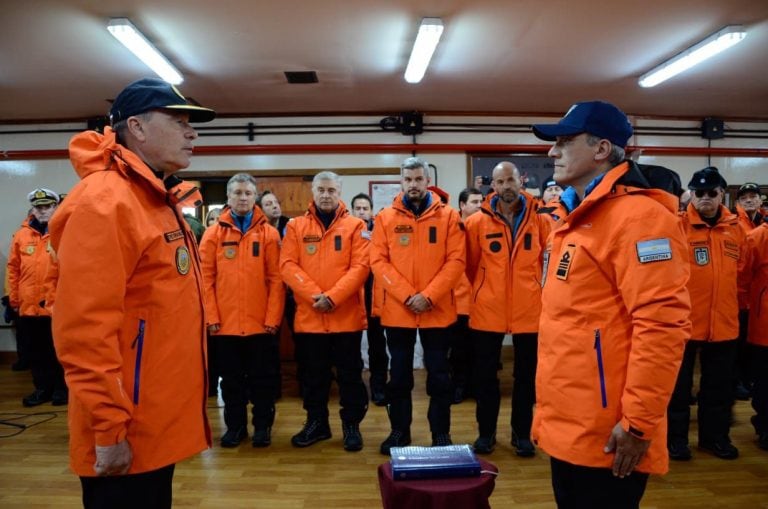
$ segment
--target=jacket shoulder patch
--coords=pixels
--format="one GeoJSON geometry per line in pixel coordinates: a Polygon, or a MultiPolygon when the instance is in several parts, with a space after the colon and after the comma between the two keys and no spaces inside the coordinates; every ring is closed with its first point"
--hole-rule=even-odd
{"type": "Polygon", "coordinates": [[[672,251],[670,242],[668,238],[659,238],[661,239],[656,239],[638,242],[636,244],[636,248],[638,259],[640,263],[648,263],[658,261],[672,260],[672,251]]]}

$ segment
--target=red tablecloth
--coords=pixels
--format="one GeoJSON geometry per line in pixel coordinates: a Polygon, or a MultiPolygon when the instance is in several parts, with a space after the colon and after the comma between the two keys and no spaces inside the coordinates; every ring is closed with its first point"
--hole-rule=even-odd
{"type": "MultiPolygon", "coordinates": [[[[391,465],[388,461],[378,467],[378,476],[383,505],[384,509],[443,509],[447,508],[466,509],[490,509],[488,499],[495,488],[495,474],[484,473],[477,477],[438,479],[404,480],[393,480],[391,465]]],[[[481,459],[480,463],[483,471],[499,472],[496,466],[481,459]]]]}

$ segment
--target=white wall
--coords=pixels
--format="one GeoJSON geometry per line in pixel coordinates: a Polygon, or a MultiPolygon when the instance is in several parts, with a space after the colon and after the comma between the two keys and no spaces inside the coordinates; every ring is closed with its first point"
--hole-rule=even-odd
{"type": "MultiPolygon", "coordinates": [[[[65,150],[71,134],[62,133],[40,134],[6,134],[15,130],[85,129],[83,124],[8,125],[0,126],[0,268],[0,277],[4,278],[4,272],[11,237],[28,211],[27,193],[36,187],[44,186],[66,193],[78,180],[67,159],[27,160],[2,160],[2,151],[31,150],[65,150]]],[[[327,169],[356,168],[395,168],[411,153],[394,150],[384,153],[217,155],[195,155],[189,171],[213,171],[242,170],[257,173],[262,170],[327,169]]],[[[768,183],[768,158],[714,157],[709,162],[706,156],[641,156],[640,162],[666,166],[678,172],[685,186],[694,171],[711,164],[717,166],[731,185],[752,180],[762,184],[768,183]]],[[[411,138],[398,133],[381,131],[376,133],[304,134],[269,136],[258,134],[252,143],[245,137],[204,136],[198,139],[197,146],[304,144],[410,144],[411,138]]],[[[448,133],[428,132],[417,137],[418,144],[542,144],[530,133],[448,133]]],[[[438,185],[451,194],[454,207],[458,192],[467,185],[468,156],[464,153],[440,152],[419,154],[438,168],[438,185]]],[[[291,117],[285,118],[221,119],[207,125],[240,127],[251,121],[258,126],[277,125],[362,123],[377,124],[382,117],[291,117]]],[[[669,137],[636,135],[629,144],[644,147],[707,147],[707,140],[692,135],[669,137]]],[[[524,117],[471,117],[427,116],[425,122],[528,124],[539,121],[551,122],[555,120],[524,117]]],[[[343,199],[348,202],[351,197],[361,191],[368,192],[368,180],[396,180],[397,176],[344,176],[343,199]]],[[[712,141],[712,147],[768,149],[768,139],[728,139],[712,141]]],[[[650,119],[635,119],[635,125],[698,128],[699,122],[650,119]]],[[[728,128],[768,129],[768,123],[729,123],[728,128]]],[[[11,350],[13,346],[7,335],[0,335],[0,350],[11,350]]]]}

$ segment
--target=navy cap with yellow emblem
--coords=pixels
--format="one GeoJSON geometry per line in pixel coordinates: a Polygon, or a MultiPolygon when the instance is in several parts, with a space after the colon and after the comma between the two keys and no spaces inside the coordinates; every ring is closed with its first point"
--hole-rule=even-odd
{"type": "Polygon", "coordinates": [[[55,192],[46,188],[37,188],[26,195],[31,204],[34,207],[47,205],[58,204],[60,201],[60,196],[55,192]]]}
{"type": "Polygon", "coordinates": [[[208,122],[214,119],[216,114],[213,110],[189,103],[175,86],[159,78],[143,78],[130,84],[120,92],[113,103],[109,113],[111,125],[128,118],[137,115],[153,110],[163,109],[184,112],[189,114],[190,122],[208,122]]]}

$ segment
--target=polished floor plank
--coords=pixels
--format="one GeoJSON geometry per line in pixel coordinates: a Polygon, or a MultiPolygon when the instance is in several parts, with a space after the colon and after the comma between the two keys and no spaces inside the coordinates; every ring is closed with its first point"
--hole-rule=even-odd
{"type": "MultiPolygon", "coordinates": [[[[220,399],[209,398],[209,411],[215,442],[213,448],[177,466],[174,481],[174,507],[195,508],[320,509],[370,509],[382,507],[375,468],[388,459],[378,453],[378,447],[389,431],[386,409],[372,405],[361,427],[365,443],[364,451],[349,453],[342,450],[342,434],[338,414],[338,393],[334,390],[330,407],[333,438],[303,449],[291,447],[289,438],[301,428],[305,417],[293,378],[295,365],[284,364],[285,395],[279,404],[270,448],[252,448],[249,439],[236,449],[223,449],[217,445],[224,428],[220,399]]],[[[7,420],[15,414],[27,417],[10,422],[27,424],[28,428],[16,436],[7,437],[19,429],[5,425],[0,426],[0,452],[0,507],[5,509],[38,508],[75,508],[81,506],[79,480],[68,470],[66,410],[46,404],[30,409],[22,408],[21,397],[31,390],[30,372],[14,373],[5,364],[0,366],[0,420],[7,420]]],[[[747,402],[737,402],[732,437],[742,455],[737,461],[723,461],[695,449],[695,406],[691,434],[694,458],[691,462],[673,462],[668,476],[651,478],[642,506],[647,509],[768,508],[768,452],[758,449],[749,419],[753,412],[747,402]]],[[[548,457],[539,451],[534,458],[524,459],[516,457],[510,442],[511,347],[504,347],[503,396],[496,452],[484,458],[496,465],[500,472],[491,501],[492,507],[553,508],[554,504],[550,482],[548,457]]],[[[425,372],[417,371],[412,434],[414,445],[428,445],[431,439],[426,420],[425,372]]],[[[452,410],[452,435],[455,443],[472,443],[476,437],[474,400],[467,400],[452,410]]]]}

